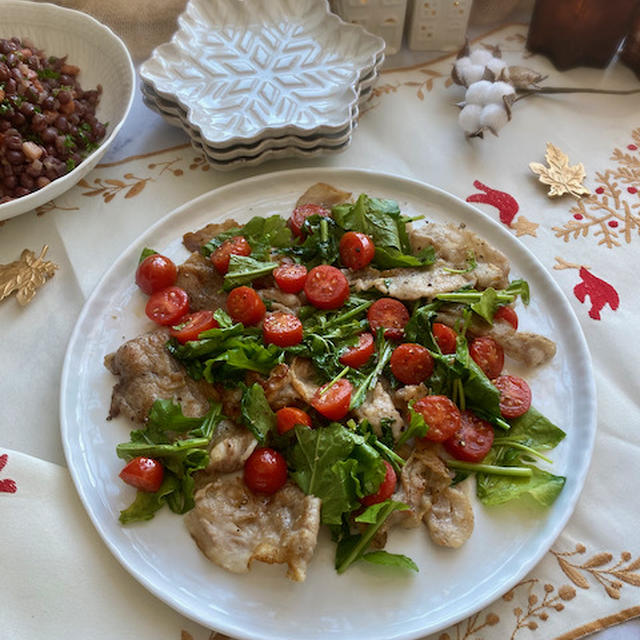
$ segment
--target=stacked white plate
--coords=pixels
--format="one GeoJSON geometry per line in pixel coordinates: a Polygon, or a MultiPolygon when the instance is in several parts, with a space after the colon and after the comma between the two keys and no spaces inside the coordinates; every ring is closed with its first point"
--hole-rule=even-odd
{"type": "Polygon", "coordinates": [[[160,45],[140,68],[144,103],[171,124],[182,128],[188,135],[194,148],[203,153],[214,168],[224,170],[256,165],[267,160],[288,157],[309,157],[342,151],[349,146],[358,118],[360,105],[369,98],[384,59],[385,40],[366,32],[361,26],[346,23],[330,11],[327,0],[190,0],[178,20],[179,28],[170,42],[160,45]]]}

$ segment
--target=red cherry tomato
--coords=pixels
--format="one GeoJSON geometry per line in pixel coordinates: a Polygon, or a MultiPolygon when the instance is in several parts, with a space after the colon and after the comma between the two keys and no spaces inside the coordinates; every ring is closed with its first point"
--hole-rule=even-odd
{"type": "Polygon", "coordinates": [[[353,368],[358,368],[362,366],[368,361],[375,351],[375,345],[373,336],[370,332],[366,332],[359,335],[359,340],[358,344],[347,348],[345,352],[339,358],[340,363],[353,368]]]}
{"type": "Polygon", "coordinates": [[[355,270],[362,269],[371,263],[375,254],[375,247],[371,238],[367,235],[363,233],[348,231],[342,237],[339,244],[339,251],[341,260],[345,267],[355,270]]]}
{"type": "Polygon", "coordinates": [[[273,276],[277,285],[283,292],[295,294],[299,293],[303,290],[306,280],[308,272],[306,267],[301,264],[283,264],[273,270],[273,276]]]}
{"type": "Polygon", "coordinates": [[[432,333],[437,344],[443,354],[448,354],[455,353],[456,349],[456,341],[457,335],[456,331],[447,325],[442,323],[434,322],[432,328],[432,333]]]}
{"type": "Polygon", "coordinates": [[[211,310],[201,310],[182,317],[177,324],[170,329],[170,335],[178,340],[181,344],[185,344],[186,342],[198,339],[199,334],[210,329],[219,327],[218,323],[215,319],[211,310]]]}
{"type": "Polygon", "coordinates": [[[346,416],[349,410],[353,388],[352,384],[347,380],[343,378],[333,383],[327,390],[327,385],[324,385],[317,390],[311,401],[311,405],[323,416],[331,420],[340,420],[346,416]]]}
{"type": "Polygon", "coordinates": [[[164,467],[160,462],[154,459],[140,456],[133,459],[125,466],[119,474],[119,477],[126,483],[140,490],[147,492],[154,492],[158,491],[163,482],[164,474],[164,467]]]}
{"type": "Polygon", "coordinates": [[[347,299],[349,295],[349,287],[348,282],[344,274],[338,269],[329,265],[320,265],[313,268],[308,274],[304,287],[305,294],[311,304],[317,308],[329,310],[341,307],[347,299]]]}
{"type": "Polygon", "coordinates": [[[384,460],[386,471],[385,475],[376,493],[364,497],[360,501],[363,506],[370,506],[384,501],[390,498],[394,493],[397,481],[397,476],[392,466],[388,461],[384,460]]]}
{"type": "Polygon", "coordinates": [[[151,295],[148,300],[145,309],[146,315],[152,320],[158,324],[163,325],[175,325],[189,310],[189,304],[188,295],[184,289],[176,286],[171,286],[156,292],[151,295]]]}
{"type": "Polygon", "coordinates": [[[413,410],[422,415],[429,428],[424,439],[429,441],[442,442],[451,437],[460,427],[460,412],[458,408],[450,399],[445,396],[439,395],[429,395],[415,402],[413,406],[413,410]]]}
{"type": "Polygon", "coordinates": [[[531,405],[531,390],[527,382],[520,377],[511,375],[502,375],[493,380],[493,384],[497,387],[500,392],[500,411],[502,416],[506,418],[515,418],[520,416],[527,412],[531,405]]]}
{"type": "Polygon", "coordinates": [[[266,312],[266,308],[258,293],[250,287],[246,286],[239,286],[231,291],[228,295],[227,300],[227,307],[230,317],[236,322],[240,322],[246,326],[258,324],[262,319],[266,312]]]}
{"type": "Polygon", "coordinates": [[[433,358],[427,349],[419,344],[411,343],[404,343],[395,348],[390,359],[390,367],[393,374],[398,380],[404,384],[411,385],[419,384],[428,378],[433,373],[434,365],[433,358]]]}
{"type": "Polygon", "coordinates": [[[247,256],[251,254],[251,248],[247,240],[242,236],[234,236],[228,240],[224,241],[221,246],[216,249],[210,256],[211,261],[218,272],[222,275],[226,274],[229,268],[230,256],[235,255],[247,256]]]}
{"type": "Polygon", "coordinates": [[[153,254],[145,258],[139,265],[136,271],[135,281],[143,292],[150,295],[155,292],[175,284],[177,277],[177,268],[172,260],[160,254],[153,254]]]}
{"type": "Polygon", "coordinates": [[[257,493],[270,495],[276,492],[286,483],[287,477],[287,465],[284,457],[274,449],[264,447],[255,449],[246,461],[244,465],[244,480],[246,485],[252,492],[257,493]]]}
{"type": "Polygon", "coordinates": [[[518,327],[518,316],[516,312],[512,307],[506,305],[498,308],[498,309],[494,315],[494,321],[500,319],[504,320],[510,324],[516,331],[518,327]]]}
{"type": "Polygon", "coordinates": [[[304,234],[303,226],[307,218],[314,215],[318,215],[326,217],[330,216],[330,211],[322,206],[315,204],[305,204],[299,206],[294,209],[288,221],[288,224],[292,232],[295,237],[302,237],[304,234]]]}
{"type": "Polygon", "coordinates": [[[485,374],[490,379],[496,378],[501,372],[504,365],[504,352],[501,346],[492,338],[488,336],[483,336],[473,339],[469,347],[469,353],[471,357],[485,374]]]}
{"type": "Polygon", "coordinates": [[[463,411],[461,414],[461,421],[460,426],[453,435],[442,444],[450,455],[459,460],[476,463],[483,460],[491,448],[494,438],[494,431],[491,424],[479,418],[470,411],[463,411]]]}
{"type": "Polygon", "coordinates": [[[280,409],[275,412],[278,433],[283,434],[294,428],[296,424],[305,425],[312,428],[312,423],[311,418],[308,413],[296,407],[291,407],[287,406],[280,409]]]}
{"type": "Polygon", "coordinates": [[[392,298],[381,298],[373,303],[368,310],[368,319],[372,332],[375,334],[379,328],[383,328],[385,338],[393,340],[401,340],[404,335],[404,328],[408,322],[410,317],[407,309],[404,304],[399,301],[392,298]]]}
{"type": "Polygon", "coordinates": [[[272,343],[281,347],[287,347],[295,345],[301,342],[303,337],[303,328],[302,323],[295,315],[283,312],[276,312],[265,317],[263,325],[263,339],[266,344],[272,343]]]}

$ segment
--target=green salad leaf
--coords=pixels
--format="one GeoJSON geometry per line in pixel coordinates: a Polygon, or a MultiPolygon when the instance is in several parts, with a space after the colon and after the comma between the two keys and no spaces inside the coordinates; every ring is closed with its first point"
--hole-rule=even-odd
{"type": "Polygon", "coordinates": [[[223,290],[228,291],[238,286],[248,284],[252,282],[256,279],[270,274],[278,266],[278,262],[266,261],[260,261],[251,256],[244,256],[232,254],[229,261],[229,267],[223,282],[223,290]]]}
{"type": "Polygon", "coordinates": [[[274,431],[276,424],[275,414],[270,407],[265,395],[263,388],[260,384],[255,383],[244,390],[241,402],[241,413],[244,425],[251,431],[261,445],[265,443],[268,434],[274,431]]]}

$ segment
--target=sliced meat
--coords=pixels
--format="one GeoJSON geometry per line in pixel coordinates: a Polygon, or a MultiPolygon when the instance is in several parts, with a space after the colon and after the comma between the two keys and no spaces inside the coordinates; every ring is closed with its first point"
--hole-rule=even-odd
{"type": "Polygon", "coordinates": [[[314,204],[322,206],[329,209],[334,206],[349,200],[351,193],[346,192],[336,188],[328,184],[319,182],[313,185],[306,190],[297,200],[296,206],[300,206],[306,204],[314,204]]]}
{"type": "Polygon", "coordinates": [[[288,365],[281,363],[274,368],[267,379],[258,380],[264,389],[266,398],[271,408],[275,411],[283,407],[297,404],[300,400],[300,396],[293,386],[291,380],[291,373],[288,365]]]}
{"type": "MultiPolygon", "coordinates": [[[[524,364],[529,367],[539,366],[554,358],[556,351],[556,345],[551,339],[535,333],[515,330],[509,322],[499,319],[491,325],[478,316],[474,314],[468,331],[474,335],[487,335],[495,339],[503,348],[506,354],[515,360],[524,364]]],[[[457,323],[462,317],[462,307],[458,305],[448,305],[437,312],[436,321],[455,327],[457,323]]]]}
{"type": "Polygon", "coordinates": [[[312,362],[305,358],[297,357],[293,359],[290,368],[290,381],[293,388],[301,400],[308,404],[319,387],[316,381],[317,376],[315,368],[312,362]]]}
{"type": "Polygon", "coordinates": [[[223,278],[208,259],[198,253],[193,253],[183,264],[179,265],[176,285],[184,289],[188,293],[191,312],[203,309],[215,310],[219,308],[225,308],[227,295],[222,290],[223,278]]]}
{"type": "Polygon", "coordinates": [[[200,248],[216,236],[224,231],[236,227],[242,226],[233,219],[228,219],[221,223],[211,223],[195,232],[189,232],[183,235],[183,243],[188,250],[194,252],[198,252],[200,248]]]}
{"type": "Polygon", "coordinates": [[[266,288],[258,289],[258,293],[263,300],[269,300],[272,304],[272,311],[279,311],[296,315],[302,304],[301,300],[296,294],[286,293],[275,287],[266,288]]]}
{"type": "Polygon", "coordinates": [[[243,393],[241,388],[235,387],[227,388],[221,385],[216,385],[216,388],[219,394],[220,400],[222,403],[223,414],[234,422],[239,423],[241,422],[241,402],[243,393]]]}
{"type": "Polygon", "coordinates": [[[226,475],[218,478],[195,493],[195,508],[184,517],[187,527],[201,551],[214,563],[234,573],[247,573],[254,560],[270,563],[286,563],[288,567],[287,576],[294,581],[303,581],[306,576],[306,571],[315,549],[320,522],[320,512],[321,500],[314,496],[307,496],[295,485],[288,483],[272,496],[259,496],[252,493],[239,476],[226,475]]]}
{"type": "Polygon", "coordinates": [[[181,404],[184,415],[195,417],[203,416],[209,409],[209,399],[217,399],[217,394],[211,385],[203,381],[196,382],[188,376],[184,367],[167,352],[165,345],[169,337],[168,330],[160,329],[140,336],[121,345],[117,351],[105,357],[105,366],[119,379],[113,390],[109,418],[117,417],[121,413],[135,422],[142,423],[146,421],[153,402],[157,399],[172,399],[181,404]]]}
{"type": "Polygon", "coordinates": [[[392,398],[395,406],[402,412],[407,412],[409,403],[416,401],[424,397],[428,394],[428,388],[422,383],[415,385],[405,385],[392,392],[392,398]]]}
{"type": "Polygon", "coordinates": [[[222,474],[235,472],[241,470],[245,462],[257,445],[257,441],[251,432],[243,426],[239,425],[228,420],[222,420],[218,426],[212,441],[208,465],[206,470],[207,474],[222,474]]]}
{"type": "Polygon", "coordinates": [[[430,533],[431,538],[437,545],[453,548],[459,548],[471,536],[474,526],[474,516],[471,502],[462,487],[458,486],[448,487],[438,494],[429,512],[425,515],[424,519],[430,533]]]}
{"type": "Polygon", "coordinates": [[[475,286],[477,279],[472,272],[465,274],[454,274],[445,270],[450,265],[442,260],[438,260],[428,268],[405,268],[380,271],[373,268],[346,274],[353,291],[363,291],[375,289],[386,295],[403,300],[416,300],[422,298],[432,299],[439,294],[454,291],[468,285],[475,286]]]}
{"type": "Polygon", "coordinates": [[[395,406],[390,395],[379,381],[374,388],[368,391],[364,403],[353,412],[359,420],[367,419],[378,436],[382,435],[382,431],[381,427],[383,420],[389,421],[394,438],[397,439],[404,426],[404,421],[395,406]]]}
{"type": "Polygon", "coordinates": [[[476,261],[477,265],[472,273],[479,288],[484,289],[488,287],[503,288],[508,285],[509,261],[502,252],[492,247],[475,233],[467,229],[463,223],[457,226],[451,224],[429,223],[419,222],[411,225],[408,233],[411,246],[414,253],[430,246],[434,247],[437,256],[447,262],[450,268],[464,269],[467,265],[468,258],[472,254],[476,261]]]}

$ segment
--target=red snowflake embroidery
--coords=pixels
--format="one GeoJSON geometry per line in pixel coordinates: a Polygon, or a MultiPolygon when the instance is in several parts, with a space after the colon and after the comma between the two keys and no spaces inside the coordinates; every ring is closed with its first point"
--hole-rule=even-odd
{"type": "Polygon", "coordinates": [[[510,226],[519,209],[519,205],[513,196],[505,192],[492,189],[477,180],[472,185],[485,193],[473,194],[466,198],[467,202],[488,204],[498,209],[500,220],[505,225],[510,226]]]}
{"type": "Polygon", "coordinates": [[[583,304],[587,296],[591,299],[591,307],[588,314],[592,319],[601,320],[600,311],[608,304],[612,310],[616,310],[619,306],[619,296],[614,287],[605,281],[593,275],[589,270],[584,267],[580,267],[579,274],[581,281],[573,290],[576,297],[583,304]]]}
{"type": "MultiPolygon", "coordinates": [[[[17,486],[14,480],[10,479],[2,479],[0,482],[0,492],[11,493],[16,493],[17,489],[17,486]]],[[[4,454],[0,455],[0,470],[1,472],[6,465],[8,460],[8,454],[4,454]]]]}

